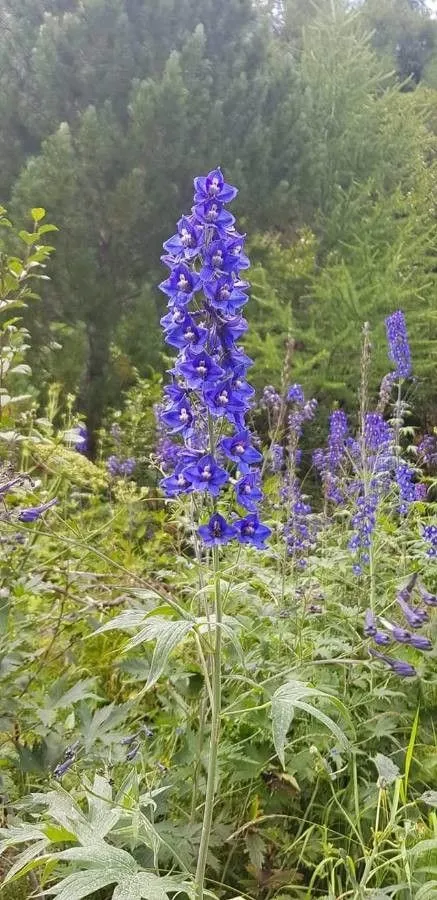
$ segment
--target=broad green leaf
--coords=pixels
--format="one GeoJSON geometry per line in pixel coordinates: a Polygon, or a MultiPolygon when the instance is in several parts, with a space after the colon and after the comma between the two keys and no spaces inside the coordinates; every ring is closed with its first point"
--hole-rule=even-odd
{"type": "Polygon", "coordinates": [[[47,211],[43,208],[31,208],[31,213],[33,221],[37,223],[43,219],[47,211]]]}
{"type": "Polygon", "coordinates": [[[164,669],[168,659],[171,653],[193,627],[191,622],[183,620],[167,621],[158,638],[155,647],[152,659],[151,666],[147,683],[147,687],[151,687],[157,680],[164,669]]]}
{"type": "Polygon", "coordinates": [[[34,862],[33,868],[40,864],[41,859],[36,859],[44,853],[50,841],[46,840],[37,841],[28,847],[16,858],[14,863],[3,879],[3,884],[9,883],[18,877],[22,877],[25,873],[24,870],[29,871],[29,864],[34,862]]]}
{"type": "Polygon", "coordinates": [[[104,871],[100,870],[89,870],[69,875],[56,885],[46,890],[46,893],[55,895],[58,900],[81,900],[90,896],[97,891],[112,884],[117,883],[117,875],[108,869],[104,871]]]}
{"type": "Polygon", "coordinates": [[[379,753],[375,757],[374,762],[378,772],[378,784],[380,788],[385,788],[394,782],[399,777],[400,773],[399,767],[388,757],[387,757],[379,753]]]}
{"type": "Polygon", "coordinates": [[[284,752],[287,732],[293,718],[295,708],[300,709],[315,718],[323,724],[334,734],[340,745],[345,749],[349,748],[349,743],[345,734],[333,720],[318,708],[305,701],[310,696],[328,701],[335,705],[346,718],[348,713],[337,698],[318,690],[298,681],[290,681],[280,687],[273,696],[271,705],[272,715],[273,734],[276,752],[284,768],[285,764],[284,752]]]}
{"type": "Polygon", "coordinates": [[[161,878],[152,873],[146,872],[139,872],[117,885],[114,891],[112,900],[168,900],[168,890],[174,891],[176,887],[176,883],[172,880],[168,878],[161,878]]]}
{"type": "Polygon", "coordinates": [[[122,631],[142,625],[146,618],[146,614],[144,611],[136,610],[126,610],[126,611],[117,616],[116,616],[97,629],[91,636],[113,630],[122,630],[122,631]]]}
{"type": "Polygon", "coordinates": [[[87,842],[87,846],[69,848],[53,855],[56,859],[76,862],[87,863],[93,868],[101,868],[105,867],[110,868],[112,872],[117,872],[117,880],[124,878],[128,874],[132,874],[137,870],[137,865],[134,859],[128,852],[110,845],[104,842],[95,839],[87,842]]]}

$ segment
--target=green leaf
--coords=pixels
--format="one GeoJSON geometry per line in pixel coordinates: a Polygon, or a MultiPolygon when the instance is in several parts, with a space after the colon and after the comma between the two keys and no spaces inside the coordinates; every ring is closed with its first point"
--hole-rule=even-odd
{"type": "Polygon", "coordinates": [[[399,776],[400,772],[399,768],[390,758],[378,753],[375,757],[374,762],[378,772],[378,786],[381,788],[386,788],[396,780],[399,776]]]}
{"type": "Polygon", "coordinates": [[[152,659],[149,675],[147,682],[147,687],[151,687],[157,680],[164,669],[171,652],[175,649],[193,627],[193,623],[185,620],[178,620],[164,623],[157,640],[152,659]]]}
{"type": "Polygon", "coordinates": [[[126,610],[126,611],[116,616],[94,631],[91,637],[98,634],[113,630],[119,630],[124,631],[142,625],[146,618],[146,614],[142,611],[138,610],[126,610]]]}
{"type": "Polygon", "coordinates": [[[49,841],[46,839],[37,841],[28,847],[16,858],[14,863],[7,873],[3,880],[4,885],[24,876],[25,872],[24,870],[28,871],[32,868],[37,867],[41,861],[40,857],[46,851],[49,841]],[[31,862],[34,865],[30,866],[31,862]]]}
{"type": "Polygon", "coordinates": [[[349,742],[345,734],[332,719],[315,706],[306,702],[306,698],[311,697],[328,700],[337,707],[344,717],[347,717],[347,711],[339,700],[335,697],[298,681],[291,681],[280,687],[273,696],[271,705],[272,715],[273,736],[276,751],[284,768],[285,764],[284,753],[287,733],[296,708],[300,709],[318,720],[328,728],[337,739],[340,745],[345,749],[349,749],[349,742]]]}
{"type": "Polygon", "coordinates": [[[43,208],[31,208],[31,213],[33,221],[37,223],[38,222],[42,220],[46,214],[46,210],[43,208]]]}
{"type": "Polygon", "coordinates": [[[437,790],[428,790],[423,792],[419,799],[421,800],[429,806],[437,808],[437,790]]]}
{"type": "Polygon", "coordinates": [[[117,882],[117,874],[109,870],[86,870],[88,871],[78,872],[68,876],[56,885],[47,889],[46,893],[55,895],[60,900],[82,900],[97,891],[109,885],[117,882]]]}
{"type": "Polygon", "coordinates": [[[160,878],[152,873],[146,872],[139,872],[117,885],[114,891],[112,900],[145,900],[168,900],[168,890],[174,891],[176,887],[175,882],[168,878],[160,878]]]}

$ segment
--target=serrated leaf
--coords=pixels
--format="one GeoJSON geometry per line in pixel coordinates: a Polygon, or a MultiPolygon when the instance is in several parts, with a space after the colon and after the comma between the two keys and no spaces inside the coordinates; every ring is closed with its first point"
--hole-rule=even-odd
{"type": "Polygon", "coordinates": [[[266,853],[266,845],[263,839],[259,833],[255,831],[247,831],[245,835],[245,842],[247,851],[249,856],[250,862],[256,869],[262,869],[266,853]]]}
{"type": "Polygon", "coordinates": [[[381,788],[385,788],[394,782],[399,776],[400,772],[399,768],[390,758],[378,753],[373,760],[378,772],[378,783],[381,788]]]}
{"type": "Polygon", "coordinates": [[[276,752],[283,768],[285,768],[285,747],[287,734],[294,716],[295,708],[293,704],[285,700],[277,700],[274,704],[272,701],[272,724],[273,740],[276,752]]]}
{"type": "Polygon", "coordinates": [[[112,872],[117,873],[117,881],[123,878],[128,874],[134,874],[137,868],[137,864],[133,858],[128,852],[97,840],[89,840],[86,846],[68,848],[53,855],[52,857],[60,860],[87,863],[93,868],[109,868],[112,872]]]}
{"type": "Polygon", "coordinates": [[[156,643],[152,659],[151,666],[147,683],[147,687],[151,687],[158,679],[164,669],[168,659],[171,653],[193,627],[191,622],[183,620],[172,621],[165,623],[165,627],[160,634],[156,643]]]}

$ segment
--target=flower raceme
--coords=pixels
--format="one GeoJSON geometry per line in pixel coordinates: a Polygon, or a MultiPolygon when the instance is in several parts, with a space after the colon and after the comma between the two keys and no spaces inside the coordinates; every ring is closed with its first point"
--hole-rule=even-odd
{"type": "Polygon", "coordinates": [[[248,327],[241,310],[248,302],[248,284],[240,274],[250,266],[244,251],[244,236],[236,232],[234,216],[224,207],[237,196],[237,189],[225,182],[222,171],[218,168],[194,179],[194,203],[190,215],[183,215],[177,224],[177,232],[165,242],[162,261],[171,271],[159,287],[168,298],[168,310],[161,320],[166,342],[179,352],[171,371],[173,381],[164,391],[164,402],[158,411],[162,440],[167,432],[172,438],[165,445],[166,464],[161,486],[168,498],[199,492],[208,500],[212,518],[198,529],[198,533],[205,546],[217,546],[233,540],[263,549],[271,531],[258,519],[258,505],[262,499],[258,466],[262,459],[245,420],[255,392],[245,379],[252,362],[238,343],[248,327]],[[232,482],[234,486],[235,503],[246,513],[228,523],[217,507],[222,491],[232,482]]]}

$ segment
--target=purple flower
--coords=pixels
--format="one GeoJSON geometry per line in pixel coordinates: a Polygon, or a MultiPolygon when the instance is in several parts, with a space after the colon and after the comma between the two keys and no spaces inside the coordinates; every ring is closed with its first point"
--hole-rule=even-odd
{"type": "Polygon", "coordinates": [[[194,292],[198,291],[201,286],[200,280],[198,275],[190,269],[186,263],[179,263],[173,268],[169,277],[159,285],[160,289],[169,297],[172,305],[185,307],[190,301],[194,292]]]}
{"type": "Polygon", "coordinates": [[[220,234],[226,233],[227,230],[232,227],[235,222],[235,217],[224,208],[223,203],[215,199],[210,199],[203,203],[200,203],[193,207],[193,212],[198,222],[210,226],[214,226],[218,230],[220,234]]]}
{"type": "Polygon", "coordinates": [[[204,292],[213,307],[221,313],[227,316],[234,316],[248,300],[248,297],[244,290],[247,286],[246,282],[237,281],[230,275],[224,275],[212,281],[204,283],[204,292]]]}
{"type": "Polygon", "coordinates": [[[410,639],[409,644],[415,648],[422,651],[429,651],[433,649],[432,643],[427,637],[420,635],[411,635],[410,639]]]}
{"type": "Polygon", "coordinates": [[[161,480],[160,485],[167,497],[175,497],[184,494],[190,493],[192,490],[192,483],[183,470],[183,466],[176,466],[174,474],[166,477],[161,480]]]}
{"type": "Polygon", "coordinates": [[[263,499],[263,494],[259,486],[259,472],[250,472],[237,481],[235,485],[236,499],[239,504],[251,512],[256,512],[257,504],[263,499]]]}
{"type": "Polygon", "coordinates": [[[271,468],[274,473],[280,472],[283,467],[284,463],[284,457],[285,453],[284,448],[281,444],[273,442],[270,448],[270,452],[271,468]]]}
{"type": "Polygon", "coordinates": [[[183,473],[189,480],[194,490],[209,492],[212,496],[217,497],[223,485],[230,479],[227,472],[217,464],[214,458],[211,454],[207,454],[194,463],[184,468],[183,473]]]}
{"type": "Polygon", "coordinates": [[[410,628],[418,628],[428,621],[429,617],[427,612],[410,606],[401,595],[398,595],[397,601],[410,628]]]}
{"type": "Polygon", "coordinates": [[[223,376],[223,370],[207,352],[194,353],[190,349],[182,362],[178,362],[175,370],[176,374],[183,375],[189,388],[196,389],[207,387],[212,387],[216,384],[217,380],[223,376]]]}
{"type": "Polygon", "coordinates": [[[302,386],[298,384],[294,384],[288,389],[287,399],[291,402],[298,405],[303,405],[305,402],[304,392],[302,386]]]}
{"type": "Polygon", "coordinates": [[[205,404],[212,416],[220,416],[225,418],[241,427],[246,405],[244,398],[239,394],[238,389],[234,389],[229,379],[212,388],[205,390],[204,395],[205,404]]]}
{"type": "Polygon", "coordinates": [[[365,615],[364,635],[373,637],[377,632],[377,626],[375,617],[373,613],[370,609],[367,609],[365,615]]]}
{"type": "Polygon", "coordinates": [[[89,446],[89,436],[87,427],[84,425],[79,425],[76,430],[77,434],[77,439],[74,445],[75,451],[85,454],[88,452],[89,446]]]}
{"type": "Polygon", "coordinates": [[[48,502],[35,507],[33,507],[21,510],[18,516],[18,520],[22,522],[27,523],[33,522],[41,517],[45,511],[57,504],[58,502],[57,498],[54,498],[48,502]]]}
{"type": "Polygon", "coordinates": [[[171,257],[182,257],[187,260],[193,259],[199,252],[203,231],[201,227],[195,223],[194,217],[182,216],[177,224],[178,232],[164,243],[164,248],[171,257]]]}
{"type": "Polygon", "coordinates": [[[225,519],[219,513],[214,513],[209,520],[208,524],[200,526],[198,530],[199,535],[206,546],[214,546],[226,544],[237,537],[237,529],[232,525],[227,523],[225,519]]]}
{"type": "Polygon", "coordinates": [[[437,595],[431,594],[420,582],[417,586],[421,597],[422,602],[423,602],[428,606],[433,607],[437,607],[437,595]]]}
{"type": "Polygon", "coordinates": [[[437,435],[431,434],[425,434],[417,447],[417,450],[420,461],[430,468],[437,466],[437,435]]]}
{"type": "Polygon", "coordinates": [[[374,642],[378,645],[383,646],[387,645],[391,643],[391,639],[389,635],[384,632],[377,630],[373,636],[374,642]]]}
{"type": "Polygon", "coordinates": [[[204,346],[208,335],[207,329],[201,326],[197,327],[192,318],[187,313],[180,322],[175,324],[166,331],[165,340],[170,345],[181,349],[189,346],[196,349],[197,353],[204,346]]]}
{"type": "Polygon", "coordinates": [[[248,429],[246,429],[229,438],[222,438],[220,442],[220,446],[228,458],[237,463],[240,471],[243,474],[249,471],[249,466],[259,464],[262,460],[262,454],[252,446],[252,437],[248,429]]]}
{"type": "Polygon", "coordinates": [[[231,201],[237,196],[238,190],[237,188],[225,182],[220,168],[218,168],[209,172],[207,176],[199,176],[194,179],[194,185],[195,189],[194,200],[198,204],[213,199],[221,201],[223,203],[227,203],[231,201]]]}
{"type": "Polygon", "coordinates": [[[249,544],[259,549],[265,549],[265,541],[271,536],[271,529],[261,523],[260,522],[256,513],[252,513],[234,523],[237,530],[237,540],[243,544],[249,544]]]}
{"type": "Polygon", "coordinates": [[[397,378],[408,378],[411,374],[411,358],[405,319],[403,312],[400,309],[389,316],[385,320],[389,354],[389,358],[395,366],[395,374],[397,378]]]}
{"type": "Polygon", "coordinates": [[[179,432],[187,435],[191,432],[194,417],[188,400],[186,397],[167,409],[163,409],[160,414],[160,419],[169,429],[171,434],[175,434],[179,432]]]}
{"type": "Polygon", "coordinates": [[[399,508],[399,512],[404,515],[407,512],[410,505],[416,499],[415,495],[414,472],[408,464],[402,462],[397,466],[396,477],[399,490],[401,502],[399,508]]]}
{"type": "Polygon", "coordinates": [[[401,677],[413,677],[417,675],[416,669],[408,663],[402,660],[389,657],[369,647],[369,653],[380,661],[389,666],[393,672],[401,677]]]}
{"type": "Polygon", "coordinates": [[[437,525],[429,525],[423,527],[422,535],[423,539],[429,544],[427,551],[427,556],[431,558],[437,558],[437,525]]]}

